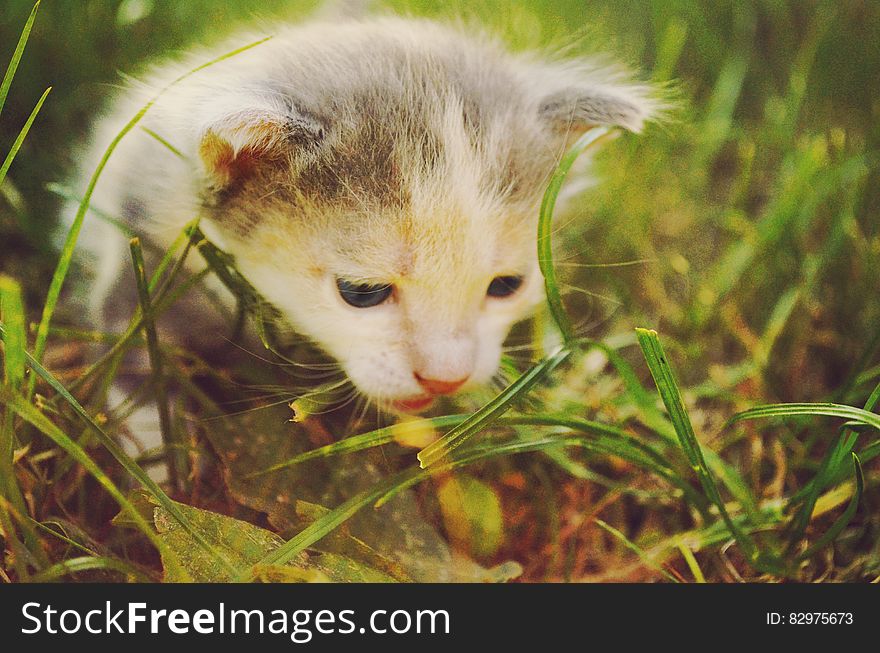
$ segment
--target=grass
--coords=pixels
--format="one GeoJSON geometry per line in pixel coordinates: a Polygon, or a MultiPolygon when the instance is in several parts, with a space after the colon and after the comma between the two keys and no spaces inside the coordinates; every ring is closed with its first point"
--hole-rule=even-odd
{"type": "MultiPolygon", "coordinates": [[[[133,23],[124,2],[82,3],[87,9],[12,2],[15,25],[0,24],[0,42],[18,43],[0,89],[0,133],[8,147],[0,178],[0,319],[3,348],[0,527],[6,552],[0,575],[4,580],[142,580],[155,578],[237,580],[296,577],[307,550],[340,557],[343,569],[374,569],[399,580],[472,573],[444,558],[444,533],[481,565],[476,578],[540,580],[778,581],[872,581],[880,578],[880,519],[869,509],[878,499],[880,367],[880,248],[876,102],[871,95],[880,65],[880,9],[831,4],[658,2],[595,2],[585,21],[581,3],[487,3],[476,15],[515,47],[563,41],[574,51],[610,48],[645,69],[658,83],[676,79],[683,106],[674,123],[608,144],[595,160],[602,183],[553,222],[556,198],[575,159],[605,132],[592,129],[572,148],[549,183],[536,240],[548,295],[548,310],[514,335],[505,368],[512,379],[503,392],[448,405],[449,413],[390,425],[338,408],[337,381],[305,378],[324,364],[308,346],[277,344],[272,313],[224,254],[192,223],[154,270],[146,270],[138,245],[131,247],[140,307],[123,333],[84,333],[62,292],[91,193],[114,148],[150,107],[144,107],[112,142],[85,190],[57,185],[59,164],[75,147],[77,94],[34,68],[44,56],[62,56],[73,80],[106,80],[144,55],[126,35],[166,32],[179,39],[209,33],[213,11],[241,17],[246,3],[157,5],[133,23]],[[218,366],[160,341],[152,329],[155,319],[212,273],[228,286],[260,328],[270,365],[253,358],[218,366]],[[165,447],[133,458],[121,448],[127,414],[147,397],[160,398],[165,447]],[[121,406],[109,411],[105,396],[128,351],[145,349],[154,373],[121,406]],[[81,207],[59,255],[44,236],[58,189],[81,207]],[[86,20],[90,42],[59,53],[56,30],[86,20]],[[253,536],[272,545],[235,558],[233,542],[253,536]],[[147,472],[156,461],[172,462],[170,482],[158,485],[147,472]],[[183,262],[197,251],[210,266],[201,275],[189,275],[183,262]],[[421,539],[435,543],[430,553],[409,551],[402,543],[421,539]],[[111,345],[97,361],[86,353],[89,340],[111,345]],[[114,43],[112,57],[93,50],[103,37],[114,43]],[[166,28],[191,24],[191,35],[166,28]]],[[[435,4],[411,0],[389,4],[429,16],[439,11],[435,4]]]]}

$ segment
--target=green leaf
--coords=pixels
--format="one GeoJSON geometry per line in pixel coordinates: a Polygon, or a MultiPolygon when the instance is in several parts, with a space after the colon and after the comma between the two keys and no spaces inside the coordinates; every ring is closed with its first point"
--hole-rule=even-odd
{"type": "MultiPolygon", "coordinates": [[[[165,582],[184,582],[190,579],[196,582],[223,582],[231,579],[229,569],[218,563],[217,559],[197,546],[188,532],[147,492],[137,491],[129,498],[142,515],[148,517],[153,523],[157,537],[164,543],[166,551],[172,552],[180,562],[183,575],[167,564],[164,555],[165,582]]],[[[283,540],[272,532],[237,519],[175,502],[176,507],[211,543],[214,549],[219,551],[238,568],[250,568],[283,544],[283,540]]],[[[255,571],[255,579],[287,582],[393,582],[388,575],[341,555],[326,553],[314,556],[303,550],[293,559],[286,561],[286,566],[274,565],[258,566],[255,571]]],[[[114,523],[125,525],[128,521],[123,517],[114,523]]]]}
{"type": "Polygon", "coordinates": [[[503,541],[504,522],[501,504],[497,493],[488,485],[471,476],[464,474],[455,474],[442,479],[438,485],[437,496],[447,535],[457,550],[464,551],[479,559],[490,558],[497,552],[503,541]]]}

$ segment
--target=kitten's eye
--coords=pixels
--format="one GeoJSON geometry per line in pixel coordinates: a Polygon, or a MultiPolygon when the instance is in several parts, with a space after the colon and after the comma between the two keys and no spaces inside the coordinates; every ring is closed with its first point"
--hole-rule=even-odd
{"type": "Polygon", "coordinates": [[[391,296],[393,288],[390,284],[381,285],[352,283],[341,279],[337,279],[336,284],[340,295],[346,303],[354,307],[361,308],[367,308],[376,306],[382,303],[391,296]]]}
{"type": "Polygon", "coordinates": [[[512,275],[510,276],[500,276],[493,279],[488,288],[487,295],[491,297],[502,298],[513,295],[523,284],[524,278],[518,275],[512,275]]]}

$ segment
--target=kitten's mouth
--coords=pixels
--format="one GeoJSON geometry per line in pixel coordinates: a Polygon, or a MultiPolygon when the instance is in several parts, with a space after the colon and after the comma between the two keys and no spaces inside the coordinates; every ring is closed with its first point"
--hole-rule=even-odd
{"type": "Polygon", "coordinates": [[[428,395],[422,395],[394,401],[391,403],[395,410],[408,413],[417,413],[427,409],[434,403],[435,397],[428,395]]]}

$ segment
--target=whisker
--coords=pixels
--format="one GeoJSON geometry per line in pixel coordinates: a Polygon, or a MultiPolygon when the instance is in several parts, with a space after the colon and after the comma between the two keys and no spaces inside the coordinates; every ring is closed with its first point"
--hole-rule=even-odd
{"type": "Polygon", "coordinates": [[[295,396],[289,396],[283,400],[274,402],[268,404],[230,413],[225,413],[222,415],[218,415],[201,418],[193,421],[199,423],[203,423],[215,421],[226,418],[238,416],[249,413],[271,408],[277,406],[287,404],[294,400],[295,396]]]}
{"type": "Polygon", "coordinates": [[[554,264],[559,266],[589,269],[595,269],[618,268],[659,263],[659,259],[654,258],[652,259],[638,259],[627,261],[603,263],[574,263],[554,260],[554,264]]]}
{"type": "Polygon", "coordinates": [[[587,317],[572,326],[575,337],[586,337],[590,332],[595,330],[601,326],[610,323],[613,318],[619,313],[622,308],[622,303],[616,306],[613,306],[607,314],[591,321],[589,317],[587,317]]]}
{"type": "Polygon", "coordinates": [[[563,286],[567,291],[576,292],[598,299],[608,302],[616,306],[621,306],[622,302],[612,297],[605,296],[583,288],[569,284],[563,284],[563,286]]]}
{"type": "Polygon", "coordinates": [[[365,395],[361,394],[355,407],[348,421],[346,429],[347,433],[350,434],[356,431],[361,423],[365,418],[370,406],[370,399],[365,395]]]}
{"type": "Polygon", "coordinates": [[[217,404],[220,407],[226,407],[251,402],[259,402],[284,397],[291,396],[292,394],[291,390],[287,390],[289,391],[270,394],[253,396],[244,398],[226,401],[217,404]]]}
{"type": "Polygon", "coordinates": [[[305,363],[289,359],[271,348],[271,352],[285,361],[283,363],[271,360],[254,352],[234,341],[224,336],[225,340],[243,352],[260,361],[275,366],[281,367],[294,366],[307,369],[322,370],[339,370],[341,367],[338,362],[316,363],[305,363]]]}
{"type": "Polygon", "coordinates": [[[505,346],[501,350],[505,353],[520,351],[534,351],[537,347],[533,344],[524,344],[520,345],[505,346]]]}

